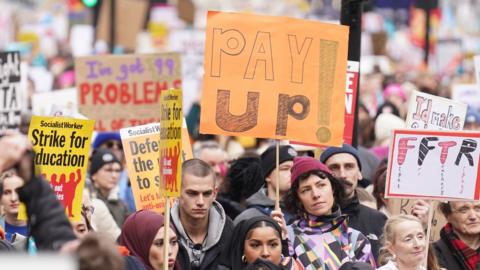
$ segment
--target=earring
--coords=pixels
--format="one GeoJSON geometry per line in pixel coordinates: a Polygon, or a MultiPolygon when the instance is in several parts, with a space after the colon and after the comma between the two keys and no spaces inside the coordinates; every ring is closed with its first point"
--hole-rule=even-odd
{"type": "Polygon", "coordinates": [[[241,258],[243,263],[247,263],[245,255],[244,256],[243,254],[241,258]]]}
{"type": "Polygon", "coordinates": [[[392,259],[395,260],[396,258],[396,254],[392,254],[392,259]]]}

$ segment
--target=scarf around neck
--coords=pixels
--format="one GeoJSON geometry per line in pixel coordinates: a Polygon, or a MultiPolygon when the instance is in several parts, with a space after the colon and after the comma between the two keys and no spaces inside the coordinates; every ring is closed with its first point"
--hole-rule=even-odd
{"type": "Polygon", "coordinates": [[[460,259],[460,260],[463,265],[464,269],[472,270],[476,270],[480,269],[480,254],[478,251],[471,248],[458,237],[455,233],[450,223],[447,223],[441,231],[441,237],[447,239],[450,246],[453,250],[454,256],[460,259]]]}

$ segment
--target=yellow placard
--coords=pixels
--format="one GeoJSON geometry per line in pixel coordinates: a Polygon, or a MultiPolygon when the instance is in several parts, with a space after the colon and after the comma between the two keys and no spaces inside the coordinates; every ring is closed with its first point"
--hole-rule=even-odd
{"type": "Polygon", "coordinates": [[[159,161],[160,137],[160,127],[159,123],[152,123],[150,124],[122,129],[120,131],[124,151],[125,155],[127,168],[137,210],[151,210],[159,213],[163,213],[165,204],[164,198],[160,196],[159,190],[160,186],[159,161]]]}
{"type": "Polygon", "coordinates": [[[207,21],[205,55],[205,72],[201,108],[200,132],[205,133],[293,140],[306,143],[326,145],[341,145],[343,138],[345,101],[345,92],[348,44],[348,27],[344,26],[291,18],[220,12],[209,12],[207,21]]]}
{"type": "MultiPolygon", "coordinates": [[[[122,129],[120,131],[124,151],[126,159],[126,163],[132,189],[137,210],[151,210],[160,213],[164,213],[165,198],[160,195],[160,173],[159,164],[160,154],[159,150],[160,146],[160,123],[153,123],[145,125],[122,129]]],[[[182,148],[182,156],[183,160],[192,158],[192,153],[188,136],[188,132],[183,131],[182,134],[182,143],[187,146],[182,148]]]]}
{"type": "Polygon", "coordinates": [[[57,117],[47,117],[33,116],[30,124],[28,136],[32,143],[35,154],[34,165],[39,167],[43,178],[49,181],[58,199],[65,206],[66,214],[71,221],[80,221],[81,208],[86,172],[88,164],[92,133],[94,128],[95,121],[57,117]]]}
{"type": "Polygon", "coordinates": [[[162,177],[161,186],[161,193],[169,197],[178,197],[180,193],[181,181],[181,169],[182,165],[181,161],[182,157],[182,135],[183,123],[182,100],[182,90],[168,90],[161,93],[160,116],[160,172],[162,177]]]}

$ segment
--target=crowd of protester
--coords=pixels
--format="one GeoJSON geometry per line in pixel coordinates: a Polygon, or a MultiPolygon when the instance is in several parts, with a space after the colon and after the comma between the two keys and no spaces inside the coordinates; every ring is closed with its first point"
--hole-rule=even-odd
{"type": "MultiPolygon", "coordinates": [[[[426,234],[427,218],[430,204],[422,200],[417,200],[410,214],[391,215],[388,209],[389,202],[382,195],[385,178],[385,164],[380,163],[374,174],[373,184],[363,184],[368,180],[362,176],[362,160],[357,149],[345,144],[341,147],[330,147],[324,150],[319,159],[312,157],[308,151],[298,152],[291,145],[281,145],[278,177],[275,162],[275,146],[270,146],[260,155],[250,152],[235,160],[227,161],[228,156],[214,141],[208,141],[210,154],[226,158],[214,161],[209,154],[183,162],[181,194],[173,203],[170,218],[169,239],[164,239],[165,216],[148,210],[129,211],[127,206],[130,202],[120,199],[118,186],[124,165],[109,147],[99,148],[92,154],[89,169],[89,183],[85,188],[81,222],[70,222],[49,184],[34,173],[31,145],[23,134],[10,133],[0,138],[0,167],[2,172],[0,177],[1,203],[4,214],[1,220],[0,249],[5,252],[28,252],[32,254],[50,251],[76,255],[82,269],[161,269],[167,263],[169,269],[396,269],[477,269],[480,240],[480,206],[478,202],[469,201],[443,202],[438,206],[448,222],[441,231],[438,242],[429,243],[426,234]],[[26,204],[28,221],[17,219],[20,201],[26,204]],[[280,209],[275,209],[275,190],[278,183],[281,196],[280,209]],[[166,240],[169,244],[168,258],[164,258],[163,249],[166,240]]],[[[128,185],[124,192],[132,192],[128,185]]]]}
{"type": "MultiPolygon", "coordinates": [[[[390,59],[392,71],[386,72],[377,64],[370,70],[361,70],[359,90],[357,147],[345,144],[339,147],[327,147],[321,150],[306,146],[282,142],[279,148],[279,164],[277,168],[275,141],[256,138],[217,136],[198,133],[200,105],[197,101],[185,115],[195,157],[183,162],[180,196],[173,201],[169,218],[153,211],[136,209],[120,135],[116,131],[95,134],[82,203],[80,222],[71,222],[50,186],[34,169],[32,147],[26,136],[15,132],[5,132],[0,139],[0,252],[14,252],[32,256],[47,251],[76,256],[81,270],[107,269],[118,270],[160,270],[167,263],[170,270],[309,269],[339,270],[356,269],[407,270],[480,270],[480,201],[460,201],[440,202],[437,207],[447,221],[434,241],[426,234],[432,203],[424,200],[416,200],[410,213],[397,214],[390,198],[384,198],[391,130],[407,127],[405,121],[409,97],[414,90],[450,98],[453,82],[473,82],[473,70],[463,66],[452,72],[440,74],[429,73],[426,68],[414,69],[397,59],[390,59]],[[27,219],[18,218],[20,203],[25,203],[27,219]],[[169,239],[164,239],[165,221],[169,220],[169,239]],[[163,248],[168,240],[168,258],[164,257],[163,248]],[[276,208],[276,189],[281,197],[276,208]]],[[[58,56],[46,59],[44,64],[54,75],[54,89],[74,86],[73,59],[66,48],[60,47],[58,56]]],[[[474,107],[468,107],[464,130],[480,131],[480,114],[474,107]]],[[[30,112],[26,112],[19,132],[27,134],[30,112]]],[[[29,94],[34,93],[35,85],[29,80],[29,94]]],[[[465,63],[472,62],[465,55],[465,63]]],[[[31,110],[31,99],[27,103],[31,110]]]]}

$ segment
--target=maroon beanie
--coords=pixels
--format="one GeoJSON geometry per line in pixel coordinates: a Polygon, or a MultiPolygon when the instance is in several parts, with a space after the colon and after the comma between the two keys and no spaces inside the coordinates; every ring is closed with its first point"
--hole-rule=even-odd
{"type": "Polygon", "coordinates": [[[293,166],[291,169],[291,181],[292,185],[295,181],[299,180],[297,178],[304,173],[311,171],[319,170],[327,173],[332,174],[331,172],[326,165],[322,163],[318,160],[314,158],[306,156],[302,156],[300,157],[295,157],[293,160],[293,166]]]}

